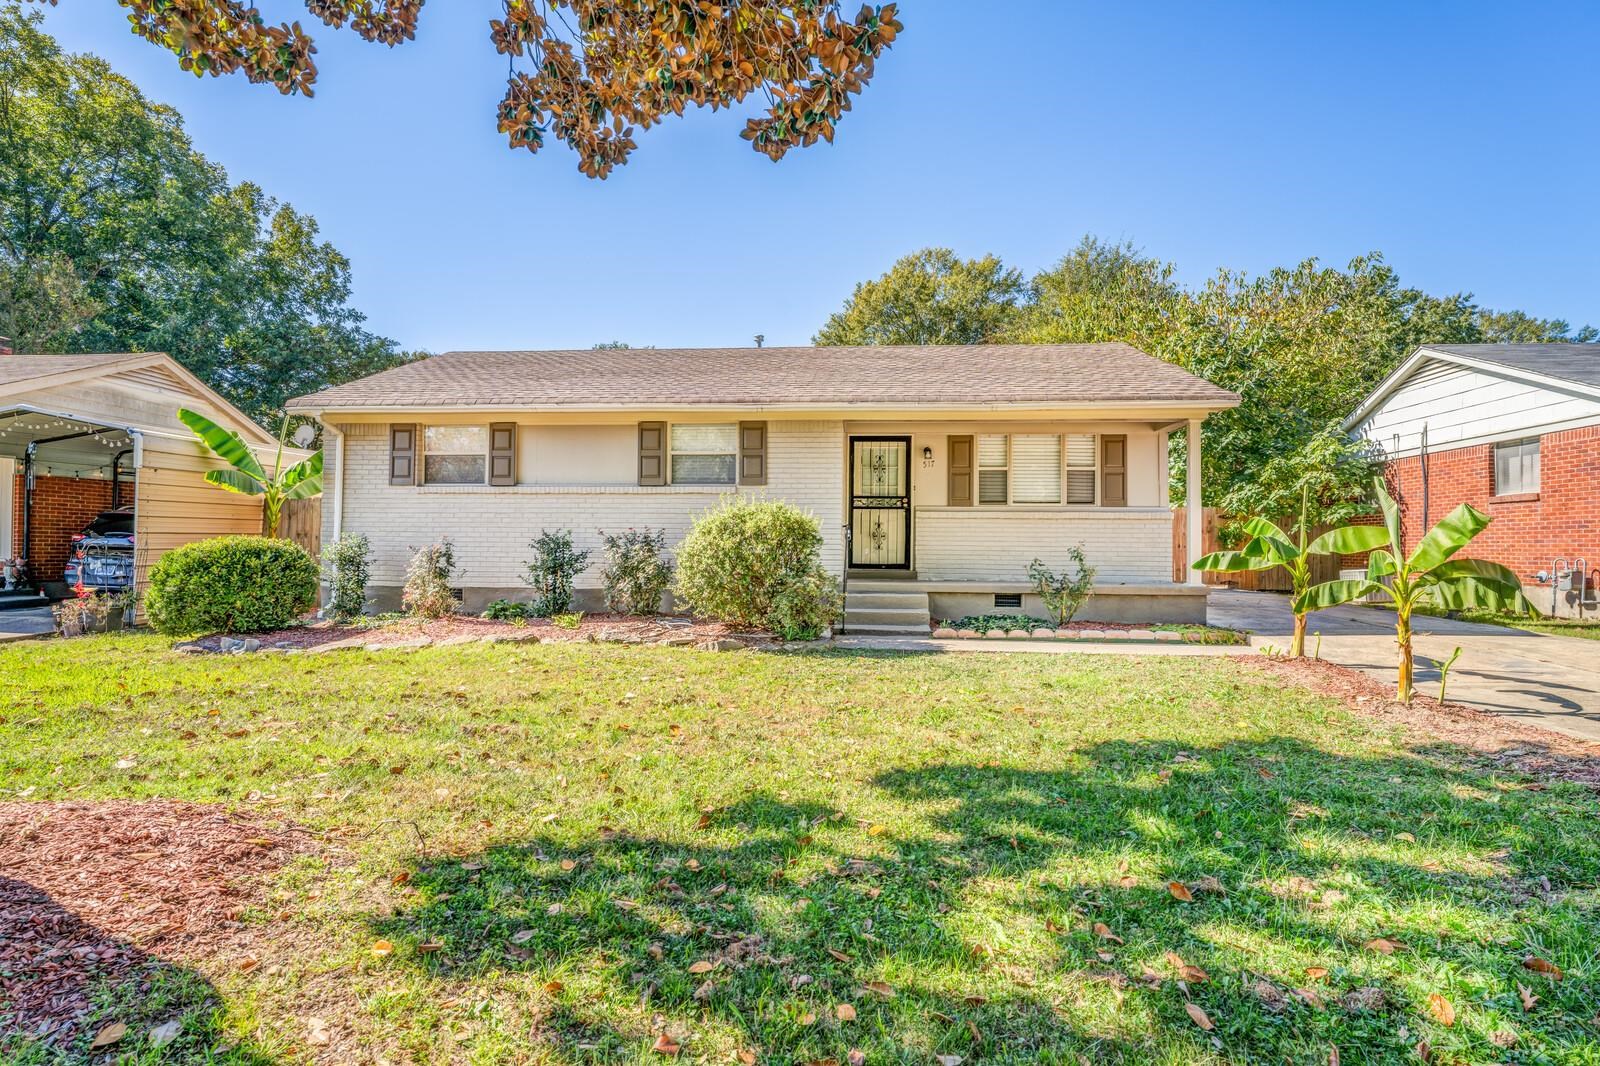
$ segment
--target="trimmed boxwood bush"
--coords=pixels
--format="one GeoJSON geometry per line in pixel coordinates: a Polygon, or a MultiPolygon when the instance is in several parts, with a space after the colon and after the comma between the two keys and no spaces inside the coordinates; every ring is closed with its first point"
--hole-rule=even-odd
{"type": "Polygon", "coordinates": [[[813,637],[836,619],[839,605],[836,580],[820,566],[821,533],[816,518],[780,501],[731,501],[699,517],[679,548],[675,592],[677,599],[697,614],[740,626],[769,628],[789,639],[813,637]]]}
{"type": "Polygon", "coordinates": [[[311,556],[292,541],[254,536],[230,536],[187,544],[164,554],[151,571],[144,606],[150,622],[159,632],[176,635],[222,632],[239,633],[271,630],[288,626],[314,606],[318,589],[318,566],[311,556]]]}

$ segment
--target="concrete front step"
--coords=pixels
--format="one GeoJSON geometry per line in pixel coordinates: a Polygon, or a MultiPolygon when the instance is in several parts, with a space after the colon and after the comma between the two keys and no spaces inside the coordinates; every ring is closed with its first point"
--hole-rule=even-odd
{"type": "Polygon", "coordinates": [[[928,604],[928,597],[926,593],[859,591],[852,588],[847,595],[850,607],[875,608],[926,608],[928,604]]]}
{"type": "Polygon", "coordinates": [[[862,608],[852,604],[847,604],[845,612],[845,621],[847,628],[869,624],[906,625],[928,627],[929,619],[929,612],[926,606],[918,608],[862,608]]]}
{"type": "Polygon", "coordinates": [[[918,588],[914,581],[899,579],[880,579],[850,578],[847,584],[847,594],[853,594],[860,592],[874,592],[897,593],[905,595],[926,595],[925,591],[918,588]]]}
{"type": "Polygon", "coordinates": [[[867,623],[855,623],[847,621],[845,628],[846,635],[897,635],[926,637],[930,631],[928,624],[903,625],[899,624],[867,623]]]}

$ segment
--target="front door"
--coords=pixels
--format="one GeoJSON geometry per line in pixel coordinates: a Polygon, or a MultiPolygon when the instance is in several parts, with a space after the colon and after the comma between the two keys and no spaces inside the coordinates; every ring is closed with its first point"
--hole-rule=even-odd
{"type": "Polygon", "coordinates": [[[911,535],[909,437],[852,437],[850,441],[851,455],[850,525],[851,533],[850,565],[854,568],[909,569],[911,535]]]}

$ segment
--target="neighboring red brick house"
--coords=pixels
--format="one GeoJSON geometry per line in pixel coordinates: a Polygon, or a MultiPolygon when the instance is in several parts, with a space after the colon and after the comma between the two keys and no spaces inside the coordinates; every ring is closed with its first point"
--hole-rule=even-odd
{"type": "Polygon", "coordinates": [[[1596,588],[1600,580],[1600,344],[1478,344],[1421,347],[1389,375],[1346,422],[1346,429],[1380,446],[1388,456],[1387,477],[1404,513],[1403,534],[1409,550],[1426,529],[1463,501],[1490,515],[1494,521],[1476,540],[1469,554],[1508,565],[1518,573],[1531,600],[1542,610],[1560,614],[1600,611],[1596,588]]]}

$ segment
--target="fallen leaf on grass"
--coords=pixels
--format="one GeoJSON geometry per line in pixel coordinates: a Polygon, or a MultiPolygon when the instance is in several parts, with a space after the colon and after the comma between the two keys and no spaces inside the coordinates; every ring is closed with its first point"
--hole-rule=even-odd
{"type": "Polygon", "coordinates": [[[703,1002],[708,1001],[715,991],[715,980],[708,979],[698,986],[692,994],[692,998],[697,1002],[703,1002]]]}
{"type": "Polygon", "coordinates": [[[799,1025],[803,1027],[808,1027],[815,1024],[817,1017],[814,1012],[804,1012],[798,1020],[799,1025]]]}
{"type": "Polygon", "coordinates": [[[830,947],[826,949],[828,954],[841,963],[847,963],[852,961],[852,956],[842,951],[830,947]]]}
{"type": "Polygon", "coordinates": [[[1531,1012],[1539,999],[1527,986],[1518,982],[1517,987],[1519,996],[1524,1012],[1531,1012]]]}
{"type": "Polygon", "coordinates": [[[307,1017],[305,1021],[307,1032],[307,1042],[316,1045],[328,1045],[331,1041],[331,1034],[326,1021],[317,1017],[307,1017]]]}
{"type": "Polygon", "coordinates": [[[543,987],[545,992],[552,995],[558,994],[564,990],[564,983],[558,980],[549,980],[543,987]]]}
{"type": "Polygon", "coordinates": [[[835,1009],[835,1014],[839,1021],[844,1022],[854,1021],[857,1017],[857,1013],[853,1005],[846,1003],[839,1003],[835,1009]]]}
{"type": "Polygon", "coordinates": [[[171,1043],[181,1033],[182,1025],[181,1020],[172,1020],[151,1029],[147,1035],[147,1040],[152,1047],[159,1048],[171,1043]]]}
{"type": "Polygon", "coordinates": [[[1125,943],[1124,939],[1115,934],[1108,926],[1103,923],[1097,922],[1092,927],[1094,934],[1100,938],[1120,945],[1125,943]]]}
{"type": "Polygon", "coordinates": [[[1193,896],[1188,887],[1181,882],[1177,881],[1170,881],[1167,886],[1169,892],[1174,898],[1184,902],[1193,902],[1193,896]]]}
{"type": "Polygon", "coordinates": [[[881,824],[873,824],[868,830],[868,835],[874,837],[883,836],[888,832],[888,828],[881,824]]]}
{"type": "Polygon", "coordinates": [[[755,1052],[748,1050],[742,1050],[738,1053],[737,1057],[742,1066],[756,1066],[758,1058],[755,1052]]]}
{"type": "Polygon", "coordinates": [[[1320,995],[1311,989],[1301,988],[1292,989],[1291,994],[1309,1006],[1315,1009],[1322,1009],[1326,1005],[1320,995]]]}
{"type": "Polygon", "coordinates": [[[409,882],[411,878],[410,872],[406,871],[400,871],[393,875],[391,879],[391,883],[396,886],[400,886],[409,882]]]}
{"type": "Polygon", "coordinates": [[[964,1005],[976,1007],[985,1005],[988,1002],[986,997],[979,995],[969,995],[963,998],[964,1005]]]}
{"type": "Polygon", "coordinates": [[[1437,993],[1431,993],[1428,998],[1429,1012],[1445,1027],[1453,1026],[1455,1019],[1455,1012],[1452,1004],[1444,997],[1437,993]]]}
{"type": "Polygon", "coordinates": [[[715,968],[716,964],[708,960],[699,960],[688,966],[688,973],[692,975],[696,975],[709,972],[715,968]]]}
{"type": "Polygon", "coordinates": [[[1531,956],[1524,959],[1522,963],[1523,967],[1531,971],[1547,975],[1558,981],[1563,980],[1565,973],[1555,964],[1537,956],[1531,956]]]}
{"type": "Polygon", "coordinates": [[[256,968],[259,964],[259,960],[253,955],[245,955],[239,961],[237,965],[238,972],[248,972],[256,968]]]}
{"type": "Polygon", "coordinates": [[[892,999],[895,995],[895,990],[888,983],[880,981],[867,982],[863,987],[865,990],[886,999],[892,999]]]}
{"type": "Polygon", "coordinates": [[[1386,955],[1393,955],[1402,945],[1389,939],[1380,937],[1372,939],[1364,943],[1363,947],[1367,950],[1386,955]]]}
{"type": "Polygon", "coordinates": [[[1329,972],[1326,968],[1318,966],[1306,967],[1305,973],[1307,978],[1314,981],[1323,979],[1327,976],[1329,972]]]}
{"type": "Polygon", "coordinates": [[[1165,958],[1176,970],[1179,978],[1190,983],[1201,983],[1209,980],[1209,974],[1201,967],[1187,963],[1182,957],[1173,952],[1167,952],[1165,958]]]}
{"type": "Polygon", "coordinates": [[[562,859],[559,864],[560,869],[565,872],[569,872],[575,869],[578,863],[571,859],[562,859]]]}
{"type": "Polygon", "coordinates": [[[513,944],[523,944],[530,940],[536,935],[536,931],[531,929],[522,929],[511,935],[510,939],[513,944]]]}
{"type": "Polygon", "coordinates": [[[442,941],[434,940],[430,940],[417,944],[416,951],[420,954],[429,954],[442,950],[443,946],[442,941]]]}
{"type": "Polygon", "coordinates": [[[1341,1058],[1337,1046],[1331,1046],[1329,1050],[1328,1062],[1328,1066],[1341,1066],[1341,1058]]]}
{"type": "Polygon", "coordinates": [[[394,949],[393,943],[385,939],[380,939],[372,944],[371,949],[371,953],[375,956],[384,957],[392,954],[394,949]]]}
{"type": "Polygon", "coordinates": [[[90,1046],[91,1050],[111,1045],[121,1040],[127,1032],[127,1026],[121,1022],[112,1022],[101,1029],[94,1038],[90,1046]]]}
{"type": "Polygon", "coordinates": [[[954,1054],[943,1054],[934,1056],[939,1066],[961,1066],[964,1060],[962,1056],[954,1054]]]}
{"type": "Polygon", "coordinates": [[[670,1038],[667,1033],[660,1034],[652,1047],[652,1052],[670,1057],[675,1057],[681,1052],[681,1046],[670,1038]]]}
{"type": "Polygon", "coordinates": [[[1205,1011],[1193,1002],[1185,1004],[1185,1009],[1192,1021],[1203,1030],[1208,1031],[1214,1030],[1215,1026],[1205,1011]]]}

